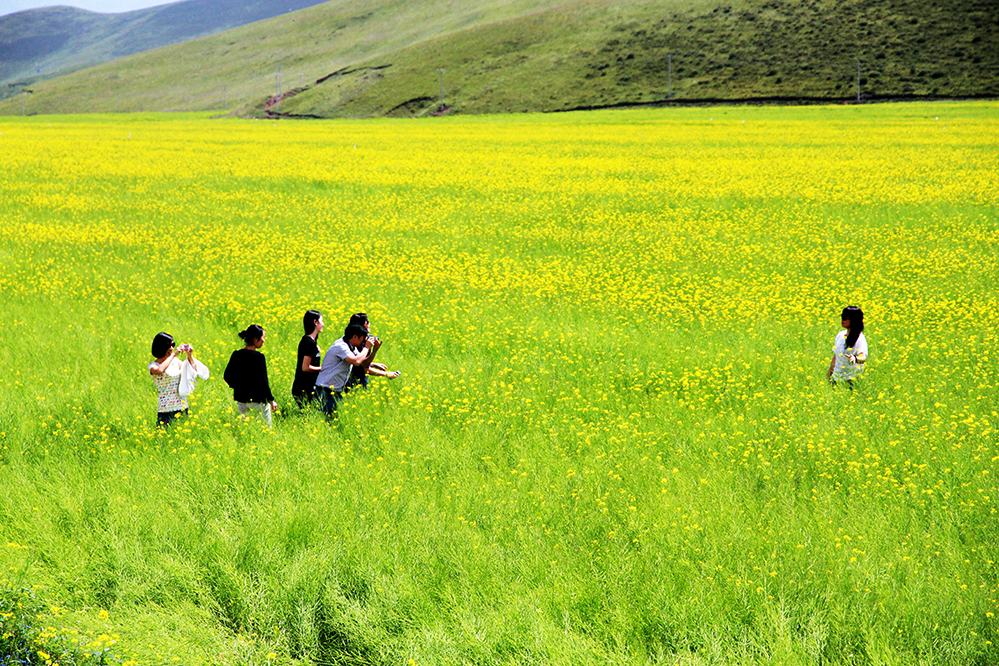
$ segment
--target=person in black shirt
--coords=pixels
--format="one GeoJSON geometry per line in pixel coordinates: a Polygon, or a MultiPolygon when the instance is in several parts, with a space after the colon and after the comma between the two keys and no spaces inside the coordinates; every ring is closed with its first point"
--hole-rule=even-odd
{"type": "Polygon", "coordinates": [[[269,386],[266,365],[266,358],[258,350],[264,345],[265,335],[263,328],[252,323],[247,329],[238,334],[246,346],[233,352],[224,373],[224,380],[233,390],[239,413],[244,416],[251,412],[259,413],[271,427],[272,411],[278,410],[269,386]]]}
{"type": "MultiPolygon", "coordinates": [[[[386,377],[392,380],[402,374],[397,371],[389,371],[386,365],[372,362],[375,355],[373,351],[363,365],[351,367],[351,375],[344,390],[348,391],[359,386],[366,389],[368,385],[368,375],[386,377]]],[[[357,313],[351,316],[348,325],[358,325],[363,326],[370,336],[370,322],[366,313],[357,313]]],[[[376,336],[374,340],[379,341],[376,336]]]]}
{"type": "Polygon", "coordinates": [[[305,333],[298,346],[296,370],[292,390],[292,394],[299,406],[303,407],[313,399],[315,392],[315,380],[321,368],[321,350],[318,344],[318,337],[324,327],[323,315],[315,310],[309,310],[304,314],[303,323],[305,333]]]}

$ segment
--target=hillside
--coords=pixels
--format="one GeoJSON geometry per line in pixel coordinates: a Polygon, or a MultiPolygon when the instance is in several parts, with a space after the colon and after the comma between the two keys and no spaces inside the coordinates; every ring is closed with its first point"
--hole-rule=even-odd
{"type": "Polygon", "coordinates": [[[22,99],[0,104],[2,113],[53,113],[95,111],[227,110],[253,116],[353,117],[421,115],[439,106],[442,68],[445,105],[459,113],[547,111],[669,102],[769,100],[804,101],[931,97],[982,97],[999,95],[999,20],[987,0],[943,0],[934,4],[897,0],[697,0],[693,2],[634,0],[612,3],[597,0],[500,2],[491,0],[441,6],[428,1],[377,0],[360,11],[344,0],[335,0],[299,12],[185,43],[147,52],[35,86],[22,99]]]}
{"type": "Polygon", "coordinates": [[[184,0],[150,8],[116,14],[97,13],[66,6],[56,6],[24,11],[0,17],[0,98],[15,94],[28,85],[65,73],[113,60],[139,52],[185,41],[269,18],[317,4],[322,0],[184,0]]]}

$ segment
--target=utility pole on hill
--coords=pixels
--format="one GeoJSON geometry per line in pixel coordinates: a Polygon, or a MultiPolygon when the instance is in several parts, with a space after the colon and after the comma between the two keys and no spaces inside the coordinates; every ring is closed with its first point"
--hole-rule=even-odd
{"type": "Polygon", "coordinates": [[[668,55],[668,86],[667,99],[671,98],[671,89],[672,67],[672,55],[671,51],[668,55]]]}
{"type": "Polygon", "coordinates": [[[280,113],[280,103],[282,91],[282,81],[281,66],[279,65],[277,76],[277,92],[275,106],[275,113],[280,113]]]}
{"type": "Polygon", "coordinates": [[[440,110],[444,110],[444,95],[443,78],[443,74],[446,70],[443,68],[438,68],[437,70],[440,75],[440,110]]]}

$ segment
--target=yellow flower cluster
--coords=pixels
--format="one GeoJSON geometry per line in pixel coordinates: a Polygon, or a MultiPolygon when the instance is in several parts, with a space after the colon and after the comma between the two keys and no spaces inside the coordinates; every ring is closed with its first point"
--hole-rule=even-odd
{"type": "MultiPolygon", "coordinates": [[[[923,620],[917,608],[902,613],[898,588],[936,580],[940,614],[953,629],[969,614],[994,631],[999,592],[987,534],[997,518],[999,307],[997,295],[999,105],[987,102],[889,107],[647,110],[558,116],[314,123],[212,121],[200,118],[61,118],[0,121],[1,295],[10,335],[50,337],[55,358],[84,338],[98,357],[48,365],[49,386],[36,387],[24,372],[30,357],[4,348],[9,386],[29,403],[39,423],[0,426],[0,467],[12,464],[13,433],[31,433],[33,455],[109,461],[125,489],[111,501],[130,511],[160,511],[138,488],[166,489],[189,474],[264,502],[271,488],[308,477],[310,501],[336,503],[351,520],[328,530],[338,538],[373,532],[416,553],[435,528],[461,535],[468,550],[528,549],[531,576],[506,563],[512,581],[552,571],[554,607],[566,607],[566,623],[586,622],[577,579],[656,576],[668,562],[679,590],[727,608],[828,594],[831,606],[902,618],[893,630],[912,632],[923,620]],[[405,374],[352,399],[338,431],[308,417],[276,423],[273,436],[236,423],[220,375],[242,327],[263,324],[272,387],[279,398],[289,394],[302,313],[312,307],[325,313],[324,349],[339,336],[350,312],[366,311],[384,342],[383,359],[405,374]],[[161,329],[191,344],[216,376],[192,397],[192,417],[163,434],[149,427],[156,400],[144,371],[151,339],[161,329]],[[856,390],[831,389],[824,380],[841,310],[847,304],[864,308],[871,356],[856,390]],[[143,467],[147,456],[160,456],[163,467],[143,467]]],[[[0,532],[12,562],[23,537],[0,532]]],[[[663,607],[665,592],[651,591],[641,600],[649,608],[663,607]]],[[[218,610],[237,626],[240,604],[225,602],[218,610]]]]}

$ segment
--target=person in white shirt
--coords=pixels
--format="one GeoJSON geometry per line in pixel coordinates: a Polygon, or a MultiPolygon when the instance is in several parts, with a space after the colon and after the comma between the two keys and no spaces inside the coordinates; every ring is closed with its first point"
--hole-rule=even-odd
{"type": "Polygon", "coordinates": [[[376,339],[368,337],[366,329],[359,324],[349,324],[346,328],[343,337],[332,344],[325,354],[320,371],[316,379],[316,397],[328,420],[332,418],[342,397],[347,383],[350,377],[352,367],[361,366],[369,359],[380,346],[380,342],[376,339]],[[354,351],[360,349],[359,353],[354,351]]]}
{"type": "Polygon", "coordinates": [[[836,336],[833,347],[833,354],[826,378],[834,385],[839,382],[843,382],[852,387],[853,381],[863,373],[868,356],[868,344],[863,332],[864,328],[863,312],[858,306],[848,306],[842,311],[841,324],[844,330],[840,331],[836,336]]]}

